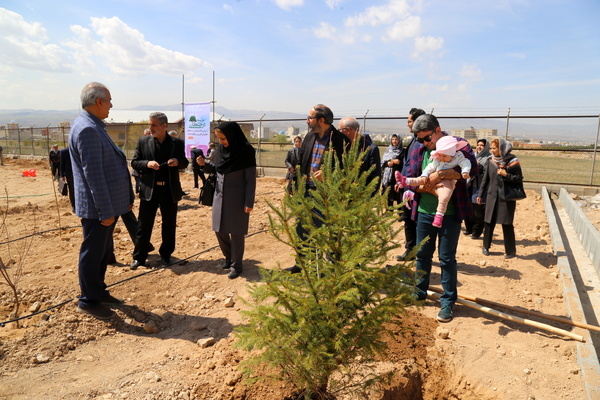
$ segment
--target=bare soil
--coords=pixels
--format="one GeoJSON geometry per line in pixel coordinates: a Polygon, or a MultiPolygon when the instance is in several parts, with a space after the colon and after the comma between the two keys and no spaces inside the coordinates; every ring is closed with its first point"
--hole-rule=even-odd
{"type": "MultiPolygon", "coordinates": [[[[166,269],[128,269],[133,247],[124,226],[119,221],[114,237],[118,265],[110,266],[106,277],[113,295],[125,299],[127,304],[116,309],[118,318],[108,324],[75,312],[78,289],[77,260],[81,237],[80,224],[66,197],[55,198],[54,187],[46,161],[8,160],[0,170],[0,183],[8,197],[7,228],[0,233],[0,256],[13,274],[23,259],[23,275],[18,285],[21,301],[18,314],[23,317],[38,309],[46,311],[0,328],[0,399],[246,399],[281,400],[294,391],[280,383],[247,386],[236,367],[246,354],[234,348],[233,328],[243,322],[240,313],[248,283],[260,280],[256,267],[283,268],[293,264],[291,251],[266,233],[269,209],[266,200],[274,202],[283,196],[284,179],[259,178],[256,205],[250,220],[250,236],[247,240],[245,269],[242,277],[231,281],[219,266],[222,257],[210,225],[210,208],[198,205],[198,192],[192,189],[192,175],[182,174],[183,187],[190,193],[179,205],[176,258],[183,261],[166,269]],[[4,243],[35,232],[46,232],[32,237],[30,250],[24,254],[26,240],[4,243]],[[22,169],[37,168],[37,177],[21,177],[22,169]],[[215,343],[203,348],[199,339],[214,338],[215,343]],[[65,302],[62,306],[47,311],[46,308],[65,302]],[[55,228],[70,227],[62,232],[55,228]]],[[[458,304],[455,308],[455,320],[443,325],[434,321],[440,306],[436,299],[428,299],[423,307],[410,310],[409,315],[389,324],[392,337],[379,369],[396,373],[390,385],[365,396],[370,399],[537,399],[585,399],[584,383],[576,359],[576,341],[553,333],[512,322],[458,304]]],[[[461,236],[457,258],[459,262],[459,293],[558,316],[568,316],[540,195],[528,191],[528,198],[518,203],[516,224],[518,258],[504,261],[500,226],[489,257],[481,255],[481,241],[461,236]]],[[[0,286],[0,322],[10,320],[15,298],[4,282],[0,286]]],[[[160,245],[160,220],[158,216],[152,243],[160,245]]],[[[432,284],[439,287],[439,269],[435,264],[432,284]]],[[[360,398],[358,394],[338,394],[339,399],[360,398]]],[[[159,255],[152,253],[148,264],[157,264],[159,255]]],[[[567,330],[571,327],[543,320],[538,320],[567,330]]],[[[1,209],[6,209],[6,199],[1,199],[1,209]]],[[[396,254],[389,254],[391,264],[396,254]]]]}

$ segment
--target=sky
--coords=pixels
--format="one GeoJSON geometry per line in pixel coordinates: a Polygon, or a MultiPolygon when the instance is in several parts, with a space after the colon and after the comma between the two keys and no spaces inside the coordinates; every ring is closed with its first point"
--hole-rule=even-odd
{"type": "Polygon", "coordinates": [[[364,1],[342,0],[105,0],[101,2],[54,0],[1,0],[0,5],[0,109],[77,110],[81,88],[90,81],[103,82],[111,91],[114,109],[128,109],[145,105],[160,106],[213,101],[213,80],[215,105],[231,109],[264,112],[307,112],[314,104],[325,103],[338,115],[371,115],[404,114],[411,108],[461,110],[466,114],[507,109],[600,111],[600,0],[378,0],[364,1]]]}

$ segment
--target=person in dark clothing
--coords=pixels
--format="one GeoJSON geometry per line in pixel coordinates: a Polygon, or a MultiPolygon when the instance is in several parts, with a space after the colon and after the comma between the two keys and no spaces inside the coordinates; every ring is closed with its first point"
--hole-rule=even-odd
{"type": "Polygon", "coordinates": [[[59,173],[60,179],[66,182],[68,189],[68,194],[71,205],[74,213],[75,207],[74,188],[73,177],[70,155],[68,147],[61,150],[60,151],[59,173]]]}
{"type": "Polygon", "coordinates": [[[146,259],[149,251],[151,237],[157,210],[161,209],[162,223],[161,231],[162,241],[159,252],[164,265],[170,265],[171,257],[176,245],[176,230],[177,206],[182,197],[182,192],[179,175],[179,169],[185,169],[189,163],[185,155],[183,141],[167,134],[168,119],[164,113],[156,112],[149,115],[151,135],[139,138],[131,164],[140,174],[141,178],[140,197],[140,206],[138,218],[139,224],[133,256],[134,260],[130,267],[134,270],[141,266],[145,266],[146,259]]]}
{"type": "Polygon", "coordinates": [[[190,151],[191,155],[192,169],[194,176],[194,188],[198,188],[198,176],[202,181],[203,185],[205,184],[206,180],[205,174],[200,165],[196,161],[198,157],[204,158],[204,154],[202,149],[197,148],[196,146],[192,146],[190,151]]]}
{"type": "Polygon", "coordinates": [[[245,244],[245,236],[248,232],[250,214],[254,206],[256,186],[256,163],[255,150],[247,139],[238,123],[229,121],[219,124],[215,130],[215,134],[219,141],[214,164],[208,163],[201,156],[197,161],[208,173],[216,172],[217,176],[212,208],[212,228],[217,237],[220,248],[225,258],[222,268],[229,270],[228,279],[236,279],[243,272],[243,259],[245,244]]]}
{"type": "Polygon", "coordinates": [[[296,174],[296,168],[300,163],[301,155],[302,137],[298,136],[294,138],[294,146],[288,152],[285,160],[285,164],[288,170],[286,174],[286,179],[288,180],[287,191],[290,193],[295,189],[295,183],[297,179],[296,174]]]}
{"type": "MultiPolygon", "coordinates": [[[[381,165],[382,171],[382,191],[384,192],[389,187],[387,198],[388,203],[388,207],[392,207],[394,203],[401,204],[401,194],[394,190],[395,180],[394,175],[395,171],[401,171],[403,162],[404,151],[401,144],[400,139],[397,134],[393,134],[391,140],[390,144],[384,153],[381,165]]],[[[402,210],[400,210],[400,216],[402,216],[402,210]]]]}
{"type": "Polygon", "coordinates": [[[49,153],[49,164],[51,168],[51,171],[53,179],[59,179],[60,157],[61,159],[59,148],[58,150],[58,145],[54,144],[52,148],[49,153]]]}
{"type": "MultiPolygon", "coordinates": [[[[416,244],[416,221],[411,218],[411,210],[406,205],[402,207],[401,219],[404,223],[405,243],[405,251],[403,254],[396,257],[398,261],[402,261],[409,260],[409,255],[416,244]]],[[[402,175],[407,176],[410,162],[410,155],[419,144],[416,139],[416,135],[413,130],[413,125],[418,117],[425,114],[424,110],[416,108],[411,108],[407,120],[407,125],[410,131],[413,135],[410,141],[407,145],[404,152],[402,169],[401,171],[402,175]]],[[[403,193],[402,200],[405,200],[403,193]]]]}
{"type": "MultiPolygon", "coordinates": [[[[347,117],[340,120],[338,127],[338,130],[348,137],[351,143],[354,143],[358,140],[359,151],[366,151],[361,167],[361,171],[365,173],[373,167],[367,178],[367,184],[376,179],[380,179],[381,173],[381,166],[379,149],[371,140],[370,136],[364,134],[360,136],[360,124],[354,117],[347,117]]],[[[379,190],[379,186],[378,184],[371,195],[375,195],[379,190]]]]}
{"type": "Polygon", "coordinates": [[[509,141],[499,138],[492,141],[490,146],[491,156],[487,161],[477,201],[480,205],[486,195],[484,222],[485,221],[482,253],[486,256],[490,255],[489,251],[492,241],[494,228],[497,223],[502,225],[505,253],[505,259],[510,259],[516,257],[516,242],[514,228],[514,217],[516,209],[516,201],[507,200],[504,196],[504,187],[507,182],[518,183],[523,181],[523,175],[520,163],[517,157],[512,154],[512,146],[509,141]]]}
{"type": "MultiPolygon", "coordinates": [[[[322,173],[321,166],[324,152],[330,149],[334,152],[340,167],[343,167],[342,162],[342,154],[349,148],[350,144],[349,139],[332,125],[333,121],[333,114],[330,108],[322,104],[318,104],[311,109],[307,117],[307,123],[309,127],[309,131],[302,144],[301,152],[300,173],[306,177],[306,196],[311,196],[311,192],[315,187],[314,179],[318,180],[322,180],[322,173]]],[[[304,241],[308,237],[309,233],[299,221],[296,226],[296,231],[299,237],[304,241]]],[[[314,216],[314,223],[317,227],[322,226],[322,218],[319,217],[319,210],[313,210],[314,216]]],[[[284,269],[292,274],[301,272],[301,268],[297,265],[298,261],[294,266],[284,269]]],[[[303,257],[305,252],[301,251],[298,257],[303,257]]]]}
{"type": "Polygon", "coordinates": [[[465,219],[465,235],[471,235],[471,239],[478,239],[484,231],[485,193],[482,199],[482,204],[477,204],[477,198],[479,194],[479,190],[483,176],[485,172],[485,166],[490,155],[490,143],[485,139],[481,139],[477,141],[476,151],[475,153],[479,169],[479,173],[471,177],[468,182],[468,188],[472,203],[471,204],[473,212],[471,216],[465,219]]]}

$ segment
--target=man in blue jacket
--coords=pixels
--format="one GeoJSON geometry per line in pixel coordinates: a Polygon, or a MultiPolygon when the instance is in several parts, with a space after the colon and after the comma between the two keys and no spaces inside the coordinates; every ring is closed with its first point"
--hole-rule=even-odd
{"type": "Polygon", "coordinates": [[[124,303],[109,294],[104,279],[111,250],[112,238],[116,217],[130,211],[134,198],[125,154],[111,140],[105,129],[105,124],[102,120],[108,117],[111,105],[111,93],[102,83],[92,82],[84,87],[81,94],[82,111],[72,125],[69,136],[69,151],[72,165],[75,197],[75,213],[82,220],[83,236],[79,259],[79,282],[81,290],[77,311],[88,314],[103,320],[111,318],[116,314],[108,307],[124,303]]]}

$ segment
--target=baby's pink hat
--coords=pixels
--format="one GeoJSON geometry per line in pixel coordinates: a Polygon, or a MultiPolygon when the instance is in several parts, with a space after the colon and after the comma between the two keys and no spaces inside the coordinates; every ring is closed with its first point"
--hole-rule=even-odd
{"type": "Polygon", "coordinates": [[[436,141],[436,150],[431,153],[431,157],[436,158],[441,154],[452,156],[456,155],[456,151],[461,149],[469,143],[465,141],[458,141],[456,137],[450,136],[445,136],[436,141]]]}

